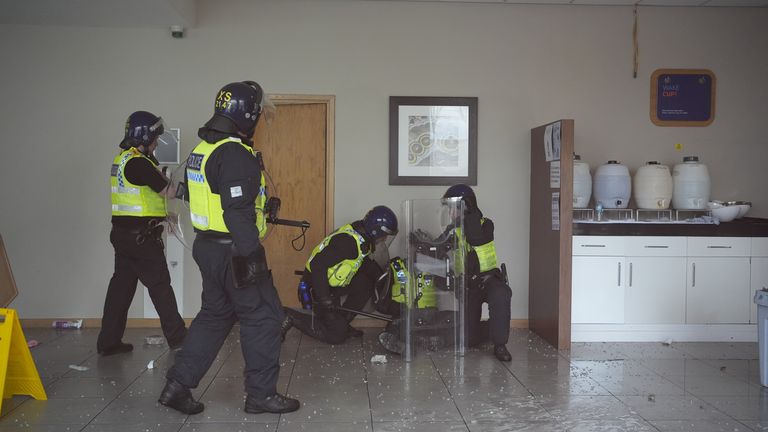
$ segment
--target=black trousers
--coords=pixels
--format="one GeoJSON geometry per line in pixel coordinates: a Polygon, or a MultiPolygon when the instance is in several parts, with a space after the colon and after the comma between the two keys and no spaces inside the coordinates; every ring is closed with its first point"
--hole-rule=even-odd
{"type": "Polygon", "coordinates": [[[235,288],[231,265],[232,245],[215,243],[197,236],[193,248],[193,256],[200,269],[203,287],[201,308],[190,327],[182,349],[177,353],[175,364],[167,373],[167,378],[174,380],[190,388],[195,388],[208,370],[235,323],[240,321],[240,339],[242,352],[245,362],[245,392],[257,398],[264,398],[275,394],[279,370],[279,359],[281,346],[280,327],[284,314],[271,275],[267,274],[253,285],[240,289],[235,288]]]}
{"type": "MultiPolygon", "coordinates": [[[[353,313],[336,311],[314,314],[288,309],[287,313],[293,318],[295,327],[307,335],[330,344],[339,344],[344,342],[347,338],[349,322],[357,315],[353,313]]],[[[331,288],[331,298],[336,306],[340,305],[348,309],[361,311],[373,294],[375,282],[381,272],[377,265],[369,259],[364,259],[361,267],[351,280],[347,287],[331,288]],[[342,296],[347,296],[342,305],[341,300],[342,296]]]]}
{"type": "Polygon", "coordinates": [[[184,340],[186,333],[185,323],[179,313],[168,270],[162,240],[148,238],[140,245],[135,241],[138,234],[115,228],[109,236],[115,251],[115,264],[114,273],[110,281],[104,305],[101,331],[96,344],[99,350],[110,348],[119,344],[124,334],[128,311],[136,290],[139,279],[147,288],[151,299],[159,316],[163,332],[170,345],[178,345],[184,340]]]}
{"type": "Polygon", "coordinates": [[[468,287],[466,311],[467,344],[472,347],[487,340],[489,335],[493,345],[508,343],[511,313],[510,309],[512,292],[510,287],[504,282],[500,274],[494,274],[486,279],[484,283],[468,287]],[[489,318],[487,326],[481,322],[482,303],[488,303],[489,313],[489,318]]]}

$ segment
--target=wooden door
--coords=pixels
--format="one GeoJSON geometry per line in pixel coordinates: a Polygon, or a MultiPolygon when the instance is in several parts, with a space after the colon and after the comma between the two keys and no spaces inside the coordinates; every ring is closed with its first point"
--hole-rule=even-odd
{"type": "Polygon", "coordinates": [[[293,242],[297,247],[304,244],[303,250],[296,251],[291,242],[301,234],[301,228],[270,225],[268,235],[264,243],[267,253],[267,257],[279,295],[284,306],[293,307],[299,305],[296,292],[298,280],[293,271],[303,269],[311,250],[324,238],[332,221],[333,165],[327,162],[332,159],[332,133],[333,97],[313,99],[284,97],[274,97],[278,114],[271,123],[260,122],[255,133],[255,148],[262,152],[265,166],[274,186],[267,195],[279,197],[282,202],[279,217],[285,219],[310,221],[311,227],[306,231],[305,239],[293,242]]]}

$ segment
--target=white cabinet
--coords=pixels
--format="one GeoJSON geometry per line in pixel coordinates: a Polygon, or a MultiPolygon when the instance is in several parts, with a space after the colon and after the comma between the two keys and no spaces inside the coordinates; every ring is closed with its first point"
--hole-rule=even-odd
{"type": "Polygon", "coordinates": [[[623,237],[594,237],[576,236],[573,240],[572,293],[572,323],[609,324],[619,324],[624,323],[624,297],[626,262],[624,255],[623,237]]]}
{"type": "Polygon", "coordinates": [[[750,264],[751,238],[701,237],[689,237],[688,242],[686,315],[688,324],[745,324],[750,322],[750,264]]]}
{"type": "Polygon", "coordinates": [[[628,267],[625,297],[625,323],[630,324],[683,324],[685,320],[685,267],[686,237],[655,237],[626,237],[627,263],[628,267]]]}

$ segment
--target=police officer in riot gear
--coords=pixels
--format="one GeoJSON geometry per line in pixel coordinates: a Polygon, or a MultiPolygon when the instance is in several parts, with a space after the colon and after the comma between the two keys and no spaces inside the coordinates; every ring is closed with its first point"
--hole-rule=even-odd
{"type": "Polygon", "coordinates": [[[282,307],[268,268],[264,249],[259,239],[264,233],[263,205],[265,200],[265,186],[259,159],[254,154],[251,140],[258,121],[270,105],[263,89],[252,80],[227,84],[217,93],[213,117],[197,132],[202,141],[189,156],[186,169],[192,223],[197,234],[193,247],[193,256],[200,269],[203,283],[202,308],[192,323],[182,349],[176,356],[175,363],[166,375],[167,383],[159,398],[160,403],[187,414],[195,414],[204,410],[203,404],[193,399],[189,388],[195,388],[209,368],[234,324],[240,321],[240,339],[245,365],[245,389],[247,396],[244,409],[249,413],[284,413],[298,410],[300,402],[277,393],[280,347],[280,325],[284,318],[282,307]]]}
{"type": "Polygon", "coordinates": [[[506,347],[509,335],[510,322],[511,288],[506,284],[503,276],[498,267],[494,242],[494,226],[491,219],[484,217],[478,206],[475,194],[471,187],[464,184],[457,184],[448,188],[442,198],[458,198],[465,202],[464,226],[463,233],[459,232],[453,233],[459,237],[459,244],[464,244],[466,255],[465,271],[468,289],[466,311],[467,342],[469,346],[479,345],[489,335],[494,347],[494,354],[500,361],[511,361],[511,356],[506,347]],[[481,322],[482,302],[488,303],[489,313],[488,331],[481,322]]]}
{"type": "Polygon", "coordinates": [[[368,211],[363,219],[341,227],[324,239],[312,252],[307,262],[302,280],[310,289],[311,299],[302,299],[304,309],[311,308],[312,312],[308,313],[286,308],[287,317],[282,326],[283,336],[293,325],[305,334],[330,344],[338,344],[343,342],[350,336],[362,336],[362,331],[352,328],[349,324],[356,314],[352,312],[337,310],[341,302],[340,296],[347,295],[342,307],[349,310],[358,311],[364,307],[373,294],[375,283],[383,271],[370,256],[375,248],[386,248],[397,233],[397,218],[389,207],[378,205],[368,211]]]}
{"type": "Polygon", "coordinates": [[[111,179],[112,227],[110,240],[115,250],[115,267],[105,299],[101,330],[97,342],[97,352],[104,356],[132,351],[133,345],[121,341],[125,329],[128,310],[135,294],[138,279],[146,286],[161,322],[161,327],[170,347],[175,348],[181,345],[186,335],[185,323],[178,312],[165,257],[161,236],[163,227],[159,224],[167,217],[166,197],[174,197],[175,189],[163,173],[159,172],[153,153],[157,145],[157,139],[163,132],[164,126],[161,118],[145,111],[138,111],[131,114],[126,122],[124,138],[120,145],[120,151],[112,163],[111,179]]]}

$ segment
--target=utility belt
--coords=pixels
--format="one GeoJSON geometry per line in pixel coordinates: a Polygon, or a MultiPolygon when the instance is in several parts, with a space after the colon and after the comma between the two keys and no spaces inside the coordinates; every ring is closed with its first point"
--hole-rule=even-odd
{"type": "Polygon", "coordinates": [[[142,245],[145,241],[150,240],[161,242],[163,232],[164,228],[162,224],[163,220],[161,219],[151,219],[143,226],[129,227],[124,227],[113,224],[112,230],[122,234],[131,234],[136,236],[135,239],[137,245],[142,245]]]}
{"type": "Polygon", "coordinates": [[[233,244],[233,240],[231,236],[225,233],[213,233],[201,231],[197,231],[197,238],[203,241],[220,244],[233,244]]]}
{"type": "Polygon", "coordinates": [[[488,270],[472,276],[470,278],[470,287],[477,287],[481,289],[485,289],[485,285],[491,278],[497,278],[503,281],[504,279],[502,272],[497,268],[493,268],[495,269],[488,270]]]}

